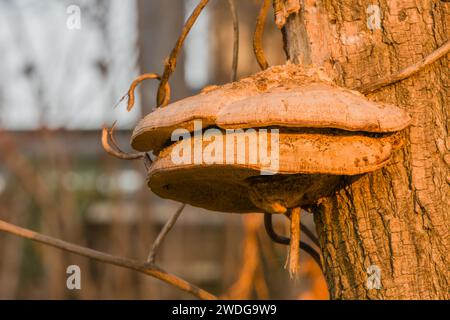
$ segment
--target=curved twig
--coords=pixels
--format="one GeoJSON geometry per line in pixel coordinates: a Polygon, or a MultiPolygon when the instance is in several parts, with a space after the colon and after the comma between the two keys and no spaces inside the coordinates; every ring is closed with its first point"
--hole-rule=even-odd
{"type": "Polygon", "coordinates": [[[450,39],[440,47],[424,58],[420,61],[394,74],[367,84],[353,88],[356,90],[366,94],[376,91],[386,86],[391,85],[407,78],[418,72],[428,65],[436,61],[450,52],[450,39]]]}
{"type": "Polygon", "coordinates": [[[253,47],[255,56],[260,67],[263,70],[268,69],[269,65],[265,57],[262,42],[263,44],[263,40],[264,28],[265,24],[269,8],[270,8],[271,0],[263,0],[263,3],[261,7],[257,21],[256,28],[254,33],[253,42],[253,47]]]}
{"type": "Polygon", "coordinates": [[[209,300],[214,300],[218,298],[210,293],[180,278],[165,271],[154,264],[142,263],[135,260],[112,255],[77,245],[55,238],[32,231],[28,229],[22,228],[4,221],[0,220],[0,230],[20,237],[45,244],[66,251],[102,262],[133,270],[161,280],[169,284],[193,295],[200,299],[209,300]]]}
{"type": "MultiPolygon", "coordinates": [[[[135,101],[135,93],[134,93],[137,86],[142,82],[149,79],[154,79],[161,80],[161,76],[155,73],[147,73],[139,76],[133,81],[126,95],[122,97],[120,101],[122,101],[128,96],[127,111],[131,111],[134,105],[135,101]]],[[[165,88],[164,99],[163,103],[167,103],[170,99],[171,91],[169,83],[165,83],[165,88]]]]}
{"type": "MultiPolygon", "coordinates": [[[[289,245],[290,243],[290,239],[286,237],[279,235],[274,231],[273,227],[272,218],[272,214],[266,213],[264,213],[264,223],[266,231],[269,236],[274,242],[285,245],[289,245]]],[[[320,254],[309,245],[308,244],[301,241],[300,242],[300,249],[301,249],[310,255],[316,263],[317,263],[321,270],[323,270],[320,258],[320,254]]]]}
{"type": "Polygon", "coordinates": [[[232,72],[231,79],[233,82],[237,80],[237,74],[239,55],[239,25],[238,12],[234,0],[228,0],[233,22],[233,51],[232,68],[232,72]]]}
{"type": "Polygon", "coordinates": [[[160,247],[160,246],[164,239],[173,227],[184,209],[186,205],[187,204],[182,204],[173,215],[167,222],[157,237],[152,246],[152,248],[148,256],[147,261],[149,263],[155,263],[156,255],[160,247]]]}
{"type": "Polygon", "coordinates": [[[196,7],[190,16],[187,20],[183,28],[182,32],[170,54],[169,58],[165,61],[165,67],[158,90],[157,95],[157,107],[168,105],[169,100],[166,96],[164,88],[168,82],[170,77],[175,70],[177,62],[177,58],[184,41],[198,17],[202,11],[204,7],[208,4],[209,0],[200,0],[199,4],[196,7]]]}
{"type": "Polygon", "coordinates": [[[102,145],[105,151],[109,154],[117,158],[124,160],[130,160],[145,159],[146,155],[146,153],[128,153],[124,152],[118,147],[115,138],[113,137],[113,133],[114,125],[111,130],[105,127],[102,130],[102,145]],[[109,141],[111,138],[112,146],[109,141]]]}
{"type": "Polygon", "coordinates": [[[117,124],[117,120],[116,120],[108,131],[108,136],[111,141],[111,145],[117,150],[121,151],[122,152],[120,148],[116,139],[115,140],[114,131],[115,129],[117,124]]]}

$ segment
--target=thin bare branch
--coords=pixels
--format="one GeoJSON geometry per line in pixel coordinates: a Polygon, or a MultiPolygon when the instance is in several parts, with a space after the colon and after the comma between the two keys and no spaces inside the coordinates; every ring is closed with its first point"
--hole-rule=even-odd
{"type": "MultiPolygon", "coordinates": [[[[127,111],[131,111],[134,105],[135,101],[135,90],[138,85],[142,82],[149,79],[154,79],[161,80],[161,76],[155,73],[147,73],[139,76],[134,80],[130,86],[130,87],[127,94],[123,97],[122,97],[120,101],[121,101],[127,97],[128,97],[127,110],[127,111]]],[[[169,99],[170,101],[171,90],[170,86],[168,82],[165,83],[164,103],[168,103],[169,99]]]]}
{"type": "Polygon", "coordinates": [[[433,63],[450,52],[450,39],[440,47],[424,58],[420,61],[392,75],[390,75],[384,78],[361,86],[354,88],[356,90],[366,94],[376,91],[386,86],[391,85],[407,78],[418,72],[427,66],[433,63]]]}
{"type": "Polygon", "coordinates": [[[186,205],[187,204],[182,204],[173,215],[167,222],[157,237],[152,246],[152,248],[148,256],[147,262],[152,264],[155,263],[156,255],[163,241],[168,234],[171,230],[177,221],[179,217],[184,209],[186,205]]]}
{"type": "Polygon", "coordinates": [[[158,90],[157,97],[157,107],[165,106],[169,103],[169,99],[166,95],[164,88],[168,82],[170,77],[176,68],[178,55],[189,32],[200,14],[206,5],[208,4],[209,0],[201,0],[187,20],[183,28],[182,32],[170,54],[169,58],[165,61],[165,67],[158,90]]]}
{"type": "Polygon", "coordinates": [[[113,131],[114,125],[113,128],[109,129],[105,127],[102,130],[102,145],[105,151],[109,154],[117,158],[125,160],[130,160],[145,159],[146,155],[145,153],[128,153],[124,152],[117,146],[116,141],[113,137],[113,131]],[[112,144],[111,145],[108,138],[112,138],[111,139],[112,144]]]}
{"type": "Polygon", "coordinates": [[[17,236],[44,244],[69,252],[96,260],[105,263],[133,270],[161,280],[169,284],[193,295],[200,299],[209,300],[214,300],[218,298],[210,293],[182,279],[163,270],[154,264],[142,263],[135,260],[112,255],[77,245],[55,238],[32,231],[0,220],[0,230],[17,236]]]}
{"type": "MultiPolygon", "coordinates": [[[[268,213],[264,213],[264,224],[267,235],[276,243],[285,245],[289,245],[291,241],[290,238],[285,237],[277,234],[273,228],[272,215],[268,213]]],[[[300,249],[304,251],[310,255],[319,266],[322,269],[320,254],[308,244],[304,242],[300,241],[300,249]]]]}
{"type": "Polygon", "coordinates": [[[232,68],[232,72],[231,79],[233,82],[237,80],[237,74],[239,55],[239,37],[240,39],[239,30],[239,24],[238,13],[235,2],[234,0],[228,0],[233,22],[233,51],[232,68]]]}
{"type": "Polygon", "coordinates": [[[108,136],[111,141],[111,146],[117,150],[121,150],[116,139],[115,140],[114,131],[115,129],[117,124],[117,120],[116,120],[108,131],[108,136]]]}
{"type": "Polygon", "coordinates": [[[263,0],[263,3],[259,13],[253,39],[253,47],[256,58],[259,65],[262,70],[267,69],[269,65],[265,57],[263,47],[263,40],[264,28],[269,8],[270,8],[271,0],[263,0]]]}

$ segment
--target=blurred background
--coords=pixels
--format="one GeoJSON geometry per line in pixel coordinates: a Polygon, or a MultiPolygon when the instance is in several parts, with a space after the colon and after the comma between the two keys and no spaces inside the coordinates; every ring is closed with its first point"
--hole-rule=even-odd
{"type": "MultiPolygon", "coordinates": [[[[164,224],[178,208],[180,204],[155,197],[146,187],[144,165],[140,162],[126,162],[108,156],[100,146],[101,125],[110,125],[118,119],[116,136],[122,147],[128,150],[131,131],[140,118],[154,109],[157,83],[151,81],[141,85],[135,108],[128,114],[124,103],[118,103],[137,74],[148,72],[162,73],[164,59],[168,56],[180,33],[185,20],[199,0],[0,0],[0,219],[72,242],[116,255],[145,260],[153,241],[164,224]]],[[[273,244],[265,233],[261,214],[247,215],[215,213],[187,206],[157,255],[157,263],[167,270],[224,298],[247,299],[328,299],[327,289],[320,270],[307,255],[301,254],[299,279],[292,281],[284,267],[288,250],[285,246],[273,244]]],[[[12,236],[0,233],[0,299],[184,299],[190,296],[157,280],[117,267],[106,265],[12,236]],[[82,273],[81,290],[69,291],[66,286],[66,267],[74,264],[80,266],[82,273]]],[[[203,86],[230,82],[233,40],[232,18],[227,0],[211,0],[187,38],[175,72],[171,79],[172,101],[197,93],[203,86]]],[[[252,50],[252,37],[261,0],[237,1],[240,26],[239,78],[259,71],[252,50]]],[[[275,26],[271,14],[267,22],[264,39],[265,52],[270,64],[281,64],[285,61],[281,33],[275,26]]],[[[288,226],[284,218],[274,221],[278,232],[287,234],[288,226]]],[[[304,212],[302,220],[314,230],[312,215],[304,212]]]]}

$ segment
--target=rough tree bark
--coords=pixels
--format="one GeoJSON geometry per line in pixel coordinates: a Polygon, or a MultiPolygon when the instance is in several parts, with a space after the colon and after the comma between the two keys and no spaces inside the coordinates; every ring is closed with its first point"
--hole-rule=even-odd
{"type": "MultiPolygon", "coordinates": [[[[327,280],[332,299],[450,299],[450,121],[450,61],[447,55],[410,78],[369,95],[371,99],[395,104],[408,110],[413,118],[412,126],[405,132],[405,145],[396,154],[388,166],[371,174],[344,180],[341,188],[332,197],[320,200],[315,218],[322,249],[327,280]],[[371,265],[379,266],[381,273],[381,289],[367,289],[368,269],[371,265]]],[[[450,31],[450,3],[442,0],[303,0],[301,13],[289,16],[284,31],[285,49],[289,58],[298,63],[313,63],[325,66],[340,85],[350,88],[365,84],[402,69],[420,60],[449,39],[450,31]],[[377,8],[369,5],[377,5],[381,12],[380,29],[367,19],[375,18],[377,8]]]]}

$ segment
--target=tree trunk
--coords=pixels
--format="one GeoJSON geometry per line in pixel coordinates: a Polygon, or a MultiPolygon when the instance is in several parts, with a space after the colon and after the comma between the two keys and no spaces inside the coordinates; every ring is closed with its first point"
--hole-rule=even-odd
{"type": "MultiPolygon", "coordinates": [[[[320,200],[315,217],[331,299],[450,299],[450,218],[450,110],[449,106],[450,90],[449,54],[409,78],[369,95],[370,99],[391,103],[408,110],[413,119],[411,127],[404,132],[405,144],[395,155],[388,166],[373,173],[345,179],[343,186],[331,197],[320,200]],[[379,267],[381,286],[370,286],[373,274],[379,267]]],[[[284,31],[285,49],[289,58],[298,63],[312,63],[324,66],[341,86],[352,88],[381,78],[417,62],[448,40],[450,32],[450,2],[439,0],[394,0],[380,1],[366,0],[303,0],[301,12],[289,16],[284,31]],[[378,9],[381,15],[378,27],[376,14],[378,9]]]]}

